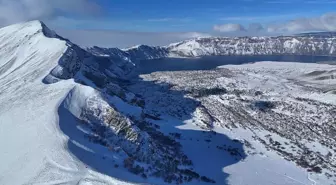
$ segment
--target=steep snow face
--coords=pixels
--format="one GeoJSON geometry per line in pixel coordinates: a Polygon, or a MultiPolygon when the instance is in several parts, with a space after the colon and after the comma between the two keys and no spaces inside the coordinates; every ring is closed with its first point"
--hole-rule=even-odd
{"type": "Polygon", "coordinates": [[[57,110],[61,101],[75,85],[74,80],[64,80],[57,83],[47,85],[42,82],[45,78],[64,57],[71,46],[67,41],[61,39],[53,32],[46,28],[44,24],[38,21],[33,21],[7,27],[0,29],[0,132],[0,146],[1,150],[0,155],[0,184],[56,184],[60,183],[69,184],[87,184],[91,183],[95,184],[99,183],[112,184],[128,184],[107,177],[89,169],[69,151],[68,136],[64,135],[59,126],[59,118],[57,110]]]}
{"type": "Polygon", "coordinates": [[[0,30],[0,56],[0,66],[1,71],[0,78],[0,105],[0,120],[1,126],[0,133],[1,137],[0,144],[1,151],[0,156],[1,163],[0,170],[1,175],[0,184],[23,184],[28,182],[45,169],[50,161],[58,161],[63,164],[62,155],[68,155],[64,150],[57,139],[61,136],[56,131],[56,118],[54,110],[58,103],[64,95],[69,87],[69,83],[58,84],[63,88],[58,88],[43,85],[42,80],[57,63],[67,48],[66,43],[58,39],[46,37],[43,33],[43,28],[41,23],[37,21],[30,22],[6,27],[0,30]],[[60,149],[59,153],[54,153],[60,149]]]}
{"type": "Polygon", "coordinates": [[[1,48],[0,53],[1,57],[0,64],[0,76],[3,80],[3,78],[15,80],[15,74],[23,74],[27,77],[31,77],[36,78],[35,74],[41,76],[46,75],[40,72],[50,69],[50,66],[55,66],[62,55],[67,49],[66,42],[58,39],[53,38],[49,38],[44,35],[44,29],[40,21],[35,21],[26,23],[20,24],[7,27],[0,30],[0,46],[1,48]],[[29,75],[33,73],[34,75],[29,75]]]}
{"type": "Polygon", "coordinates": [[[39,83],[59,61],[63,54],[68,48],[65,41],[60,40],[56,38],[49,38],[45,36],[43,32],[45,31],[43,25],[39,20],[27,23],[19,24],[7,27],[0,30],[0,85],[0,98],[5,105],[5,101],[11,102],[4,108],[11,107],[15,103],[28,98],[30,97],[26,95],[31,93],[32,96],[39,96],[36,94],[34,95],[34,91],[30,92],[19,90],[31,85],[31,83],[39,83]]]}
{"type": "Polygon", "coordinates": [[[143,101],[133,93],[129,92],[122,87],[125,75],[135,65],[131,61],[120,58],[116,61],[108,57],[88,53],[77,46],[53,33],[42,22],[34,21],[1,29],[4,46],[0,49],[3,55],[1,62],[3,71],[0,78],[0,104],[5,106],[0,107],[0,149],[5,152],[0,152],[0,184],[59,184],[127,184],[111,177],[133,182],[156,182],[163,185],[162,180],[154,179],[150,176],[164,178],[166,182],[181,182],[186,179],[190,181],[198,179],[204,182],[212,180],[193,171],[192,163],[183,152],[180,144],[171,137],[163,134],[151,124],[147,122],[147,118],[159,119],[143,112],[143,101]],[[141,176],[132,175],[127,170],[141,176]],[[7,54],[10,49],[13,53],[7,54]],[[147,177],[152,179],[147,181],[147,177]]]}

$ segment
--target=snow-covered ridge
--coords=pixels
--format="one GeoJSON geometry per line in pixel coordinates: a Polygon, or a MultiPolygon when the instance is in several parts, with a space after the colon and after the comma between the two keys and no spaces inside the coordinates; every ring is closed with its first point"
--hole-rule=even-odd
{"type": "Polygon", "coordinates": [[[1,57],[0,66],[0,79],[2,80],[6,77],[12,76],[11,79],[17,79],[16,73],[23,72],[19,74],[31,73],[42,75],[44,74],[39,74],[38,72],[55,66],[64,53],[67,49],[66,42],[57,38],[57,35],[45,27],[44,24],[39,21],[32,21],[27,23],[17,24],[0,29],[0,46],[1,48],[0,53],[1,57]]]}
{"type": "Polygon", "coordinates": [[[102,56],[114,58],[126,58],[133,61],[135,63],[137,63],[137,61],[144,60],[162,58],[169,57],[169,51],[168,49],[164,47],[154,46],[140,45],[139,45],[125,49],[113,48],[101,48],[96,46],[85,49],[92,54],[102,56]]]}
{"type": "Polygon", "coordinates": [[[0,184],[23,184],[27,183],[38,174],[44,170],[48,162],[53,161],[65,162],[66,155],[62,155],[62,152],[52,152],[55,151],[64,151],[57,138],[55,115],[54,110],[58,103],[65,94],[70,84],[62,81],[56,89],[55,86],[47,86],[42,83],[43,78],[49,73],[51,69],[57,65],[67,48],[66,42],[55,37],[53,33],[46,29],[40,21],[32,21],[30,22],[13,25],[0,29],[0,103],[2,106],[0,108],[0,146],[1,150],[0,155],[1,164],[0,169],[0,173],[5,175],[0,178],[0,184]]]}
{"type": "Polygon", "coordinates": [[[48,183],[83,184],[80,182],[108,182],[105,184],[128,184],[111,178],[101,177],[101,173],[113,178],[117,174],[127,174],[121,179],[131,181],[130,174],[127,170],[137,175],[137,181],[144,182],[147,177],[155,176],[170,182],[192,181],[194,179],[211,182],[214,181],[193,171],[191,160],[183,153],[181,145],[172,137],[163,134],[146,119],[160,119],[152,115],[146,114],[144,108],[144,101],[139,97],[123,87],[124,83],[136,66],[128,56],[120,50],[114,50],[120,53],[111,57],[87,52],[81,48],[51,31],[40,20],[15,25],[0,29],[0,72],[0,104],[5,106],[0,106],[0,147],[4,152],[0,152],[0,173],[5,175],[0,178],[0,184],[25,184],[48,183]],[[7,138],[12,142],[9,146],[7,138]],[[107,171],[100,171],[106,167],[107,171]]]}
{"type": "Polygon", "coordinates": [[[319,55],[323,56],[328,55],[336,55],[335,49],[336,43],[336,37],[330,36],[331,37],[308,36],[302,35],[304,36],[290,36],[268,37],[253,37],[219,38],[203,38],[184,41],[167,47],[170,52],[178,54],[178,55],[191,57],[196,56],[219,55],[278,55],[282,54],[307,55],[319,55]]]}
{"type": "MultiPolygon", "coordinates": [[[[194,57],[220,55],[316,55],[323,56],[336,55],[336,36],[332,34],[319,36],[319,34],[303,34],[303,35],[268,37],[236,37],[232,38],[226,37],[212,37],[192,39],[176,43],[170,44],[168,46],[160,47],[156,47],[141,45],[122,50],[135,58],[144,59],[150,59],[170,57],[194,57]]],[[[108,54],[107,49],[95,47],[96,48],[90,48],[90,51],[98,51],[104,54],[108,54]]]]}

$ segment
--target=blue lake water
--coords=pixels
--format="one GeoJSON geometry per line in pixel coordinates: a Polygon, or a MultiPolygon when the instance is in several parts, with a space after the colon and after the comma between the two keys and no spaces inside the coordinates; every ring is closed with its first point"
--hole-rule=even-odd
{"type": "Polygon", "coordinates": [[[336,61],[336,57],[326,56],[309,56],[287,55],[261,55],[257,56],[210,56],[198,58],[166,58],[162,59],[148,60],[140,61],[140,67],[139,72],[142,74],[146,74],[158,71],[171,71],[194,70],[206,70],[213,69],[221,65],[236,64],[236,65],[255,62],[262,61],[270,61],[293,62],[312,63],[330,61],[336,61]]]}

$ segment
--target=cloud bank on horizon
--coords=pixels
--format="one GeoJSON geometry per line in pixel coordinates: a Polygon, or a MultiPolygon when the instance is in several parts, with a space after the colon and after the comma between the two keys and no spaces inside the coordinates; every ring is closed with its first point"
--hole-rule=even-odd
{"type": "Polygon", "coordinates": [[[19,22],[38,19],[43,21],[50,27],[60,34],[83,46],[126,47],[139,44],[158,45],[164,45],[182,40],[198,37],[221,36],[252,36],[288,34],[315,31],[336,31],[336,13],[333,7],[336,5],[336,0],[242,0],[230,1],[214,0],[210,2],[202,0],[172,0],[168,2],[147,0],[140,1],[136,0],[72,0],[0,0],[0,27],[19,22]]]}
{"type": "Polygon", "coordinates": [[[305,18],[299,18],[285,22],[276,24],[271,24],[264,27],[259,23],[254,23],[250,24],[247,30],[243,25],[239,24],[235,24],[231,23],[219,25],[215,25],[213,29],[220,32],[241,32],[243,31],[248,32],[255,31],[259,32],[282,33],[296,33],[300,32],[319,31],[329,31],[331,32],[336,31],[336,13],[326,13],[321,16],[317,17],[305,18]]]}

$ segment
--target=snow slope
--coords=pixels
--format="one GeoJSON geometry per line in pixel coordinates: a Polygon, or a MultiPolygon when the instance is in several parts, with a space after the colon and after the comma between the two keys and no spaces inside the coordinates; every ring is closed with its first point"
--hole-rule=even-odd
{"type": "Polygon", "coordinates": [[[178,132],[182,134],[180,141],[187,153],[195,164],[195,170],[207,171],[206,175],[218,182],[223,182],[217,166],[222,166],[222,172],[229,174],[226,180],[227,184],[259,184],[263,185],[274,184],[284,185],[291,184],[299,185],[303,184],[307,185],[318,184],[328,185],[335,184],[336,180],[335,171],[335,121],[336,99],[335,94],[328,92],[336,87],[334,75],[336,67],[332,65],[322,64],[312,64],[285,62],[258,62],[249,64],[237,65],[226,65],[213,70],[157,72],[140,76],[144,81],[131,86],[132,91],[145,97],[147,111],[163,115],[168,114],[173,117],[181,117],[182,123],[176,120],[168,121],[164,119],[159,124],[163,132],[178,132]],[[242,143],[241,147],[246,154],[240,162],[234,162],[229,165],[224,165],[223,158],[227,162],[236,158],[224,155],[228,153],[218,154],[219,150],[229,151],[236,147],[225,138],[217,139],[221,134],[231,139],[236,139],[236,143],[242,143]],[[213,136],[208,130],[218,133],[213,136]],[[206,133],[196,133],[200,130],[206,133]]]}
{"type": "Polygon", "coordinates": [[[0,105],[0,146],[1,150],[0,155],[0,184],[84,184],[128,184],[120,181],[114,180],[89,169],[68,150],[68,142],[69,138],[63,134],[58,125],[58,118],[57,109],[64,98],[75,85],[73,80],[60,81],[59,83],[47,85],[41,82],[59,62],[63,55],[69,48],[68,42],[57,38],[52,38],[56,35],[46,28],[44,24],[38,21],[33,21],[25,23],[14,25],[0,29],[0,105]]]}

